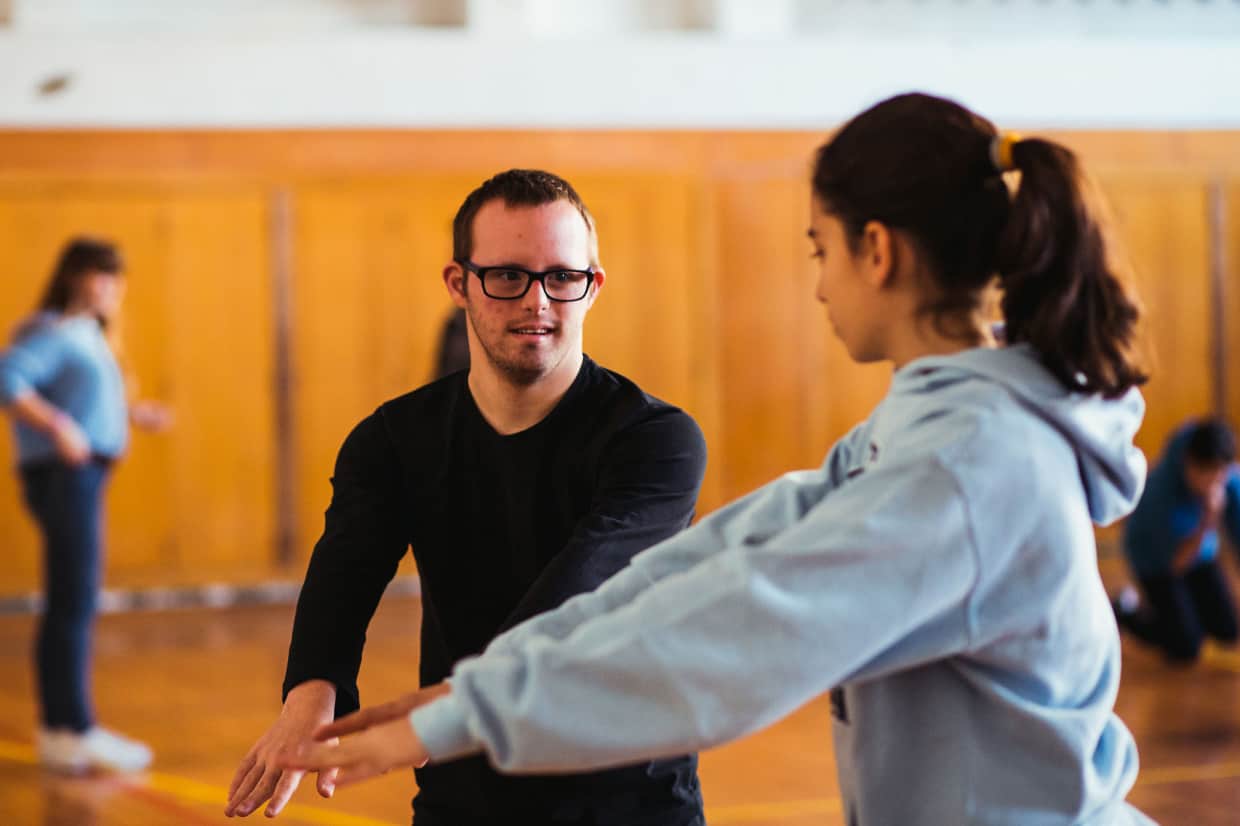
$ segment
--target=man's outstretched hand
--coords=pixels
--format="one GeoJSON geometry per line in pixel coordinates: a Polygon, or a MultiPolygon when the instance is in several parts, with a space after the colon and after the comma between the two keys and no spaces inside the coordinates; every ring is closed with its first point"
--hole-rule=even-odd
{"type": "MultiPolygon", "coordinates": [[[[305,771],[285,769],[278,764],[278,757],[285,750],[303,743],[334,716],[335,687],[325,681],[315,680],[298,686],[289,693],[280,716],[267,732],[263,734],[242,760],[231,782],[225,815],[246,817],[268,801],[265,813],[269,818],[278,815],[296,790],[304,776],[305,771]]],[[[335,774],[331,771],[321,771],[318,776],[317,789],[321,797],[330,798],[334,792],[335,774]]]]}

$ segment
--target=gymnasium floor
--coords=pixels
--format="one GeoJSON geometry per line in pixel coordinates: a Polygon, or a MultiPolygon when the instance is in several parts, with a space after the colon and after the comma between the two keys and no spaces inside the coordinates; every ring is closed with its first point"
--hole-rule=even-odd
{"type": "MultiPolygon", "coordinates": [[[[0,619],[0,826],[153,826],[267,822],[261,814],[230,822],[222,816],[226,789],[236,762],[275,715],[292,608],[281,606],[104,616],[97,645],[97,695],[103,721],[152,744],[157,756],[152,772],[134,778],[60,779],[45,775],[33,765],[31,677],[27,655],[34,620],[26,615],[0,619]]],[[[1130,799],[1166,826],[1236,825],[1240,806],[1240,653],[1210,649],[1204,662],[1192,670],[1169,670],[1157,658],[1125,641],[1124,677],[1118,711],[1138,737],[1143,772],[1130,799]]],[[[820,699],[770,730],[703,756],[702,769],[709,823],[763,826],[842,826],[831,753],[827,704],[820,699]]],[[[396,772],[371,784],[339,791],[333,801],[320,800],[307,783],[278,821],[294,826],[375,826],[407,823],[413,775],[396,772]]],[[[372,626],[362,678],[363,698],[387,699],[406,689],[415,670],[417,598],[386,600],[372,626]]]]}

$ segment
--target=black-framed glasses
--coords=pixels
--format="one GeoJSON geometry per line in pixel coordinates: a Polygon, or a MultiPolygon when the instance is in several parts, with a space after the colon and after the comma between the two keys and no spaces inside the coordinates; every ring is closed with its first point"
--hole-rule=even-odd
{"type": "Polygon", "coordinates": [[[534,282],[539,282],[544,292],[550,300],[560,302],[572,302],[584,299],[595,276],[594,270],[558,269],[536,272],[512,266],[495,266],[481,267],[470,261],[456,261],[463,269],[476,275],[481,284],[484,294],[491,298],[501,300],[516,300],[525,296],[534,282]]]}

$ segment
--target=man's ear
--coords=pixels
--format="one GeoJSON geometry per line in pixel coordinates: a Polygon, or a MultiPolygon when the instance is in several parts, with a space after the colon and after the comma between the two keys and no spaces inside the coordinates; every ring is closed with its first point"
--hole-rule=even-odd
{"type": "Polygon", "coordinates": [[[445,286],[454,305],[462,309],[467,306],[466,287],[465,281],[467,274],[457,262],[453,261],[444,267],[442,275],[445,286]]]}
{"type": "Polygon", "coordinates": [[[606,279],[605,271],[601,268],[595,269],[595,274],[591,284],[589,295],[587,299],[589,306],[592,306],[603,286],[606,279]]]}

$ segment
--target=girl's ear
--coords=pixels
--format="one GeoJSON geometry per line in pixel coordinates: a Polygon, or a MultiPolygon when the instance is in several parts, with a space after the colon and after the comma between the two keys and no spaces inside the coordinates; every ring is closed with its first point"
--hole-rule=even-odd
{"type": "Polygon", "coordinates": [[[863,229],[858,259],[860,265],[867,280],[873,287],[882,289],[890,284],[896,271],[898,248],[897,238],[889,227],[879,221],[868,221],[863,229]]]}

